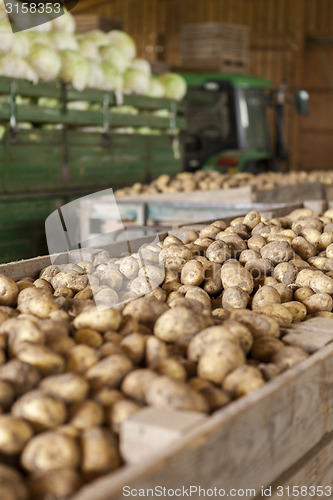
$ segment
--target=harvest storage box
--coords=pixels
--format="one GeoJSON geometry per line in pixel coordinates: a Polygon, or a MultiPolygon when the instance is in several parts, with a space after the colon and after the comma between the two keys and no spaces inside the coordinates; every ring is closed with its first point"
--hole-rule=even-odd
{"type": "Polygon", "coordinates": [[[200,24],[190,24],[181,26],[181,44],[182,66],[189,69],[206,70],[225,72],[241,73],[245,73],[247,69],[248,59],[248,50],[249,44],[248,27],[244,26],[224,23],[202,23],[200,24]]]}
{"type": "Polygon", "coordinates": [[[117,20],[110,19],[99,15],[87,14],[79,14],[74,16],[76,24],[76,33],[80,34],[95,30],[100,30],[106,32],[116,29],[122,30],[123,26],[121,21],[117,20]]]}
{"type": "MultiPolygon", "coordinates": [[[[303,491],[302,497],[311,498],[314,493],[330,499],[333,486],[332,465],[333,439],[333,344],[325,347],[300,364],[286,372],[248,396],[238,400],[208,417],[184,427],[184,413],[179,413],[178,439],[165,439],[166,434],[177,436],[177,427],[161,417],[160,430],[149,412],[143,412],[135,430],[135,416],[129,428],[137,441],[133,442],[133,455],[129,463],[117,471],[87,485],[69,500],[116,500],[140,495],[140,488],[153,498],[158,496],[152,489],[191,491],[191,498],[197,499],[202,498],[204,489],[210,493],[216,489],[215,495],[226,496],[251,497],[261,498],[262,488],[269,488],[265,495],[276,500],[280,498],[290,498],[290,492],[303,491]],[[148,457],[135,464],[136,446],[143,447],[140,429],[144,433],[144,444],[148,457]],[[159,448],[163,436],[164,446],[159,448]]],[[[0,272],[17,279],[26,276],[37,276],[39,271],[51,262],[49,256],[0,266],[0,272]]],[[[299,334],[305,330],[314,340],[324,333],[333,335],[332,319],[321,318],[285,328],[299,334]]],[[[135,251],[145,240],[141,239],[131,243],[135,251]]],[[[111,254],[119,250],[119,242],[110,247],[111,254]]],[[[174,423],[177,414],[170,418],[174,423]]],[[[160,238],[164,238],[167,233],[161,233],[160,238]]],[[[120,442],[127,442],[123,435],[120,442]]],[[[179,231],[187,231],[185,226],[179,231]]],[[[291,210],[287,207],[284,214],[291,210]]]]}

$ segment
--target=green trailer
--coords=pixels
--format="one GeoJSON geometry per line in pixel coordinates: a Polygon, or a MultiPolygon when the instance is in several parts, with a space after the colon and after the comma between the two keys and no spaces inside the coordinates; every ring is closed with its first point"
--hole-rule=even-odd
{"type": "Polygon", "coordinates": [[[183,156],[179,141],[179,133],[184,127],[181,103],[167,99],[159,99],[133,95],[124,96],[122,100],[113,93],[91,90],[79,92],[62,84],[40,83],[36,85],[24,80],[17,80],[1,77],[0,84],[0,262],[6,262],[47,253],[44,222],[51,212],[78,197],[108,188],[116,189],[136,182],[147,183],[166,171],[173,176],[183,169],[183,156]],[[127,114],[125,106],[129,110],[135,110],[135,114],[127,114]],[[40,98],[45,98],[44,105],[40,105],[40,98]]]}

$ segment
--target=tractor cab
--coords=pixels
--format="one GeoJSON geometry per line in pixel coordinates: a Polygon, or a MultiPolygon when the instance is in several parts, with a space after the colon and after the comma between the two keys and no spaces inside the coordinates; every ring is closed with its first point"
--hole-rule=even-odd
{"type": "Polygon", "coordinates": [[[272,105],[274,93],[271,89],[271,83],[266,79],[243,75],[182,73],[188,85],[188,91],[185,101],[185,108],[186,124],[184,138],[185,160],[185,169],[191,171],[203,168],[229,172],[243,171],[258,173],[273,170],[278,170],[286,154],[283,142],[283,116],[280,112],[281,120],[277,121],[277,143],[273,151],[270,138],[267,111],[268,106],[272,105]]]}

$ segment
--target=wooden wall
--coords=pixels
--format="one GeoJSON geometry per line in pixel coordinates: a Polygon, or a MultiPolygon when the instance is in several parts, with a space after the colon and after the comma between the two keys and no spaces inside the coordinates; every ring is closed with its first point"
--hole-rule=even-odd
{"type": "Polygon", "coordinates": [[[310,115],[306,117],[297,117],[291,98],[286,110],[286,139],[291,155],[291,167],[295,169],[306,168],[333,168],[333,134],[333,125],[330,121],[329,113],[333,114],[333,0],[81,0],[72,13],[98,13],[106,17],[122,20],[125,30],[134,36],[138,46],[139,55],[152,61],[163,60],[176,69],[181,67],[181,62],[179,33],[181,24],[211,22],[228,22],[249,26],[250,40],[249,73],[269,78],[275,87],[284,82],[294,89],[301,86],[310,92],[310,115]],[[318,37],[322,41],[323,37],[331,37],[326,45],[318,44],[318,37]]]}

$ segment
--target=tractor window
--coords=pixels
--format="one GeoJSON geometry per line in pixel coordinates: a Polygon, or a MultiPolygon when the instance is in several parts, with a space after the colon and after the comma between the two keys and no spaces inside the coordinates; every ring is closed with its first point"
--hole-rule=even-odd
{"type": "Polygon", "coordinates": [[[193,89],[188,92],[187,99],[187,135],[199,137],[203,143],[203,147],[210,147],[217,143],[220,149],[229,145],[232,139],[233,131],[229,92],[226,90],[221,90],[214,92],[193,89]]]}
{"type": "Polygon", "coordinates": [[[269,151],[270,147],[268,133],[268,128],[266,112],[266,101],[264,92],[259,89],[239,89],[239,103],[240,125],[240,132],[243,139],[242,142],[243,149],[262,151],[269,151]]]}

